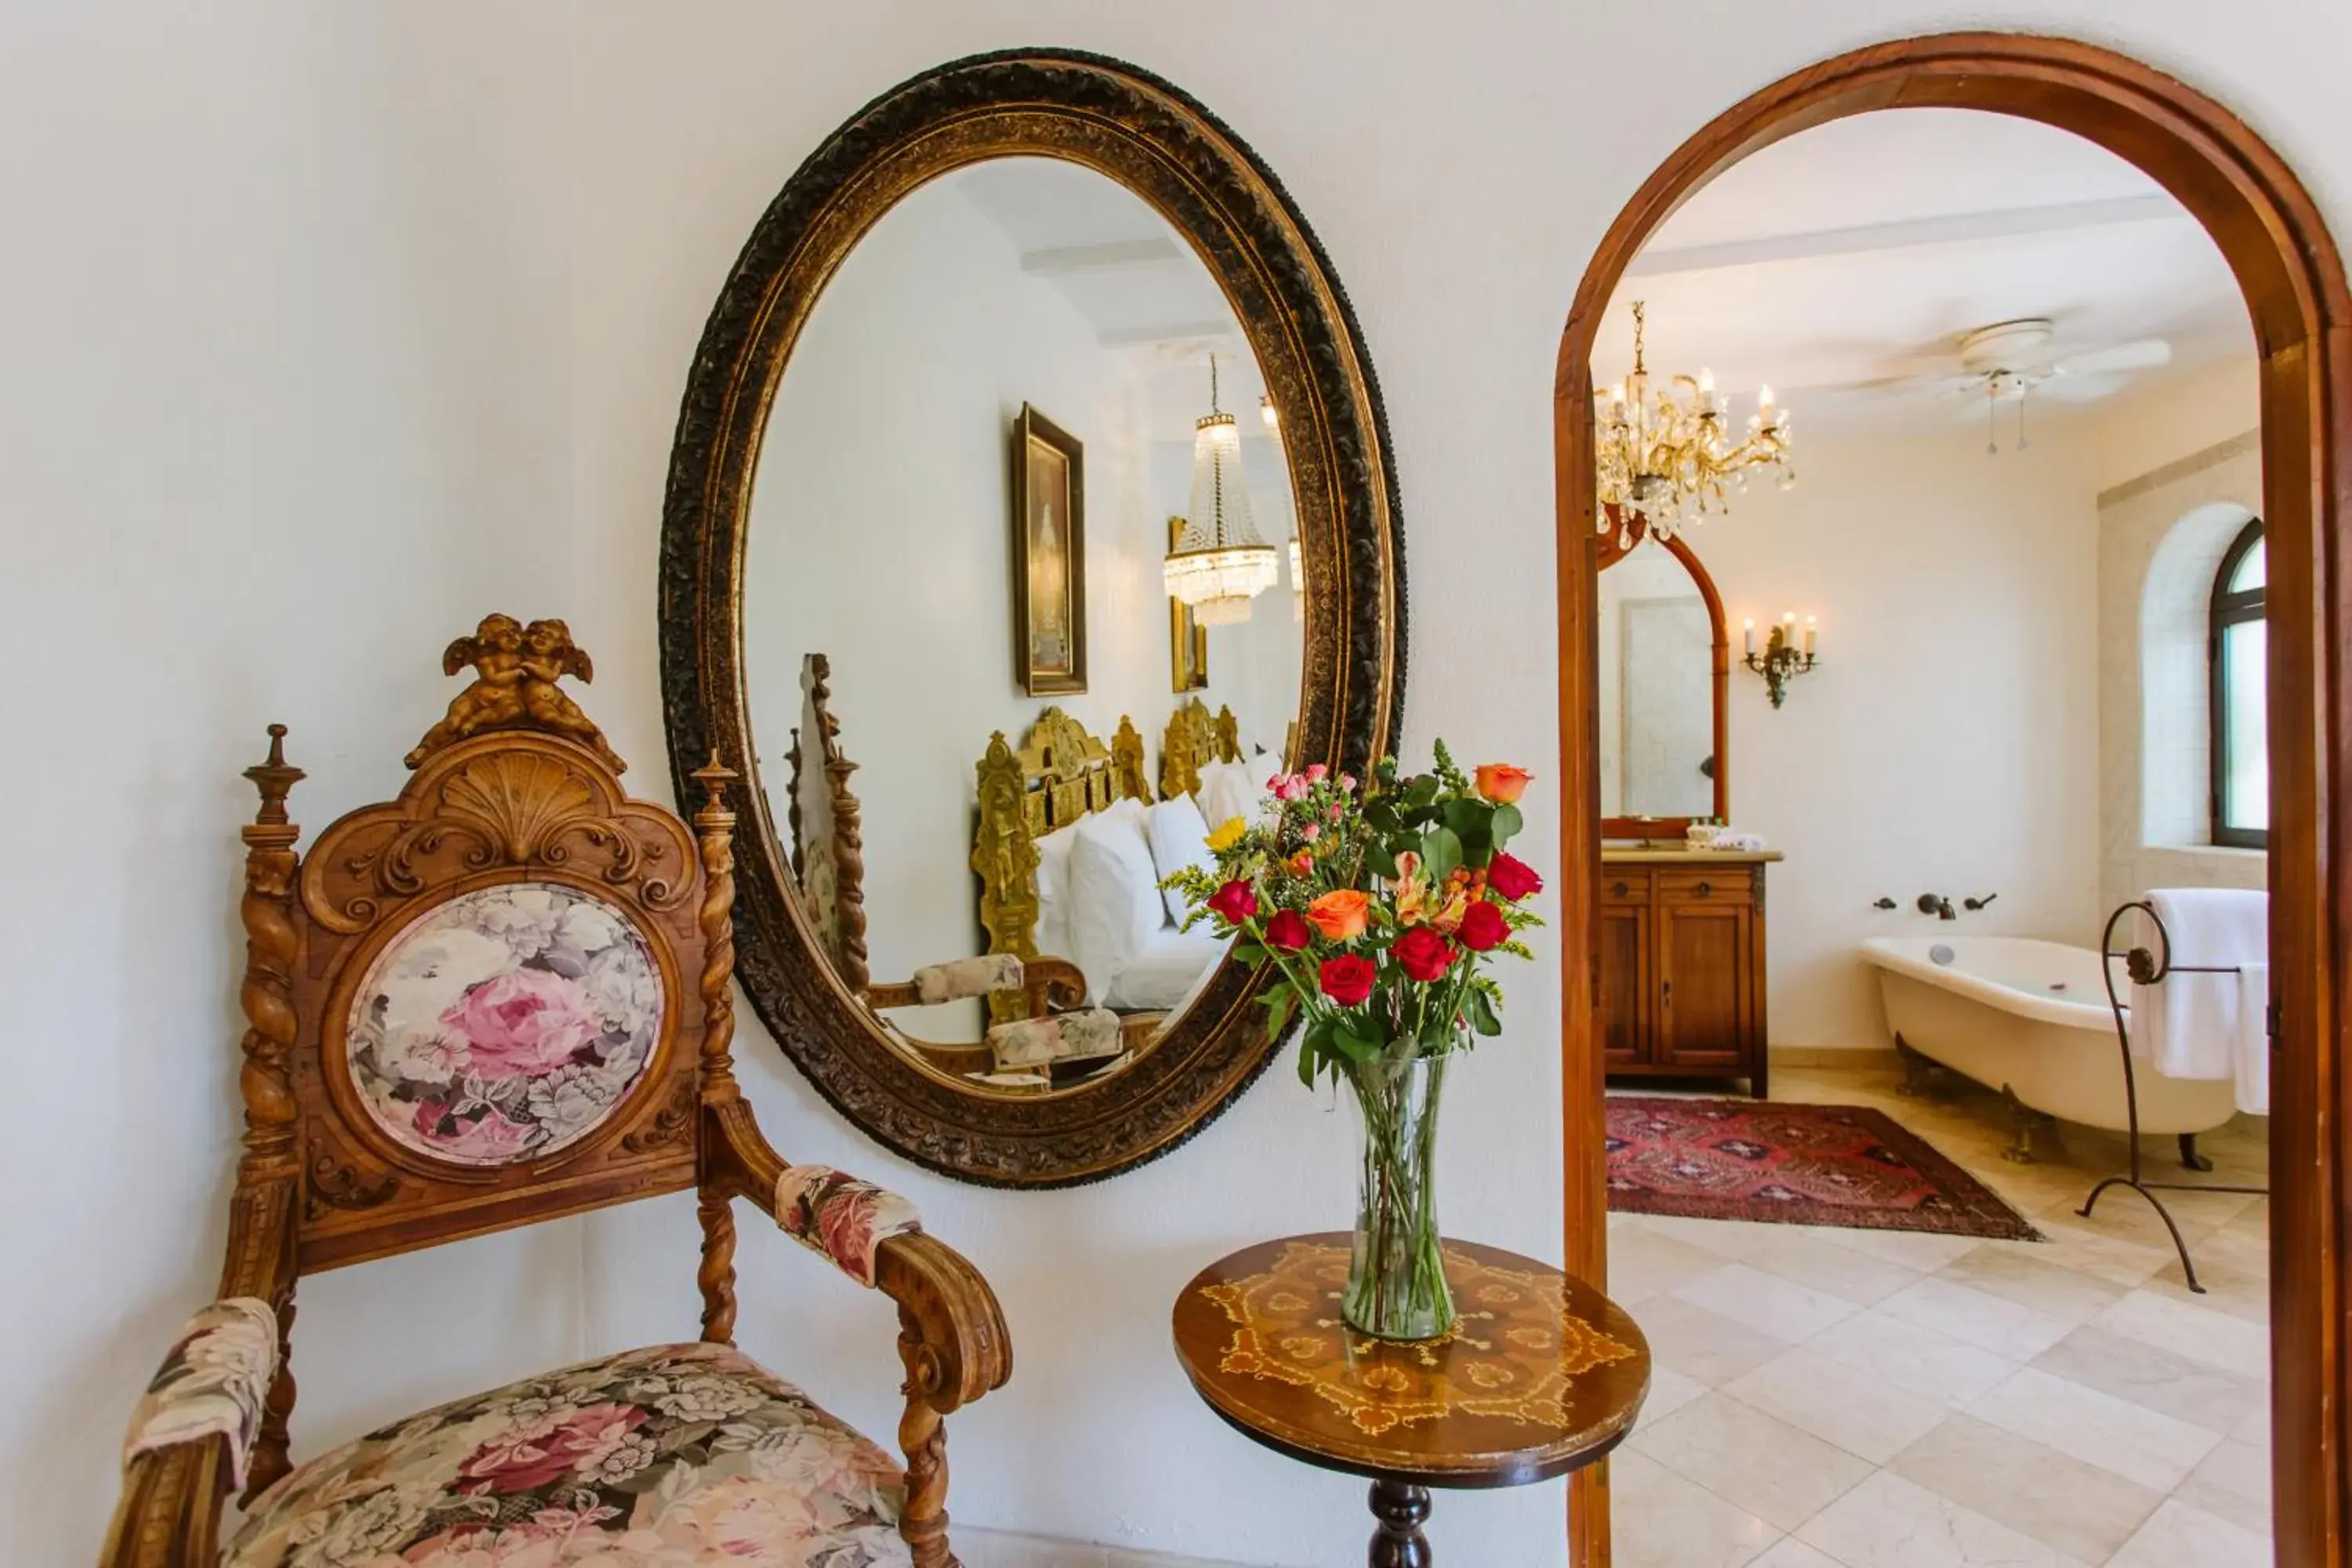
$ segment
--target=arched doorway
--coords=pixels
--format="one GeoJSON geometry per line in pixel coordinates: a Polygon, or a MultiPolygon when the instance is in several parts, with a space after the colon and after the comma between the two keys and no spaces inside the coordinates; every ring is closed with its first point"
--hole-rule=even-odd
{"type": "MultiPolygon", "coordinates": [[[[1593,892],[1560,910],[1561,951],[1592,955],[1600,872],[1599,784],[1594,760],[1597,585],[1591,356],[1598,320],[1640,247],[1674,210],[1717,174],[1758,149],[1818,124],[1879,108],[1959,108],[2022,116],[2082,136],[2142,168],[2204,225],[2242,285],[2261,353],[2264,510],[2272,578],[2270,703],[2274,796],[2269,838],[2273,992],[2279,1005],[2272,1205],[2274,1531],[2278,1563],[2306,1568],[2340,1562],[2352,1482],[2352,1426],[2347,1426],[2345,1342],[2352,1285],[2347,1227],[2347,1013],[2352,998],[2352,855],[2343,846],[2341,779],[2352,773],[2352,679],[2341,668],[2352,631],[2352,565],[2339,556],[2352,517],[2352,294],[2340,257],[2310,196],[2283,161],[2226,109],[2180,82],[2112,51],[2065,39],[1987,33],[1902,39],[1826,60],[1759,91],[1692,136],[1656,171],[1618,216],[1584,274],[1561,339],[1554,391],[1559,587],[1564,884],[1593,892]]],[[[1562,1037],[1568,1260],[1597,1279],[1606,1271],[1601,1047],[1594,1026],[1594,961],[1564,965],[1562,1037]]],[[[1586,1472],[1570,1496],[1571,1562],[1593,1566],[1608,1562],[1606,1476],[1586,1472]]]]}

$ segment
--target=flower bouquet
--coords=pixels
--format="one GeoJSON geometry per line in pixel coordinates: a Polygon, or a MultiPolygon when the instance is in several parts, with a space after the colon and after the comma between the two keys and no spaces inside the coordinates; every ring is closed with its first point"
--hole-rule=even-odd
{"type": "Polygon", "coordinates": [[[1269,799],[1256,822],[1233,817],[1209,837],[1215,868],[1182,870],[1167,879],[1192,905],[1188,925],[1208,917],[1244,964],[1275,966],[1280,979],[1262,999],[1273,1037],[1300,1022],[1298,1076],[1310,1088],[1323,1075],[1349,1085],[1360,1114],[1359,1214],[1342,1315],[1358,1331],[1388,1339],[1432,1339],[1451,1328],[1455,1314],[1443,1269],[1432,1180],[1444,1067],[1452,1053],[1500,1030],[1501,988],[1486,969],[1496,952],[1530,957],[1517,933],[1541,922],[1522,902],[1543,889],[1538,874],[1503,848],[1523,826],[1517,802],[1532,776],[1517,767],[1488,763],[1465,777],[1440,741],[1430,773],[1400,778],[1392,758],[1381,763],[1369,787],[1319,764],[1269,779],[1269,799]]]}

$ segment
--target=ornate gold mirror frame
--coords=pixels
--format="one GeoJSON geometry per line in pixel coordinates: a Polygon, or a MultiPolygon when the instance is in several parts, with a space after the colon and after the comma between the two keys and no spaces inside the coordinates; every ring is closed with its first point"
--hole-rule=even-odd
{"type": "MultiPolygon", "coordinates": [[[[1282,418],[1308,586],[1300,713],[1290,760],[1363,772],[1395,742],[1404,673],[1403,541],[1381,402],[1360,329],[1320,246],[1269,169],[1204,108],[1168,83],[1119,61],[1073,53],[1021,51],[977,57],[926,72],[878,98],[835,132],[794,174],[759,221],[709,316],[686,388],[667,483],[659,583],[662,680],[672,770],[679,784],[715,752],[758,784],[760,763],[750,730],[740,616],[751,493],[769,410],[795,340],[834,271],[881,215],[926,182],[966,164],[1004,156],[1050,156],[1095,169],[1147,200],[1192,241],[1231,301],[1282,418]]],[[[1100,1083],[1047,1096],[994,1095],[922,1063],[888,1037],[828,965],[789,887],[789,849],[763,789],[752,787],[740,851],[737,972],[754,1009],[782,1049],[835,1108],[880,1142],[936,1171],[991,1185],[1055,1186],[1099,1180],[1168,1152],[1223,1109],[1272,1058],[1249,972],[1226,963],[1166,1035],[1129,1068],[1100,1083]]]]}

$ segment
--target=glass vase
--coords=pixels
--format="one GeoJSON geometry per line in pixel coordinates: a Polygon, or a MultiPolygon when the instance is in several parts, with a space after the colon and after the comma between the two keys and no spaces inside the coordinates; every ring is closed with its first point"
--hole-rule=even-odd
{"type": "Polygon", "coordinates": [[[1360,1190],[1349,1272],[1341,1311],[1348,1325],[1375,1338],[1409,1341],[1435,1338],[1452,1328],[1456,1313],[1444,1271],[1434,1198],[1434,1163],[1445,1055],[1413,1055],[1393,1059],[1384,1056],[1349,1068],[1357,1109],[1360,1190]]]}

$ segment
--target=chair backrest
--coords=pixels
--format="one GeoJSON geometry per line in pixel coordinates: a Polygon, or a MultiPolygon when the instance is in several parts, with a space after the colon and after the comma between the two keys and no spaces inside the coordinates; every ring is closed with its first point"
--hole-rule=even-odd
{"type": "Polygon", "coordinates": [[[721,794],[731,774],[715,765],[697,774],[709,796],[693,829],[665,807],[628,797],[618,779],[625,765],[555,681],[591,671],[561,622],[490,617],[444,656],[450,674],[472,665],[478,676],[407,759],[414,774],[396,798],[348,813],[321,833],[298,865],[285,799],[301,773],[284,763],[281,727],[272,726],[269,761],[249,772],[264,805],[247,830],[247,1150],[238,1198],[294,1175],[291,1272],[309,1272],[695,1185],[703,1080],[726,1081],[730,815],[721,794]]]}

